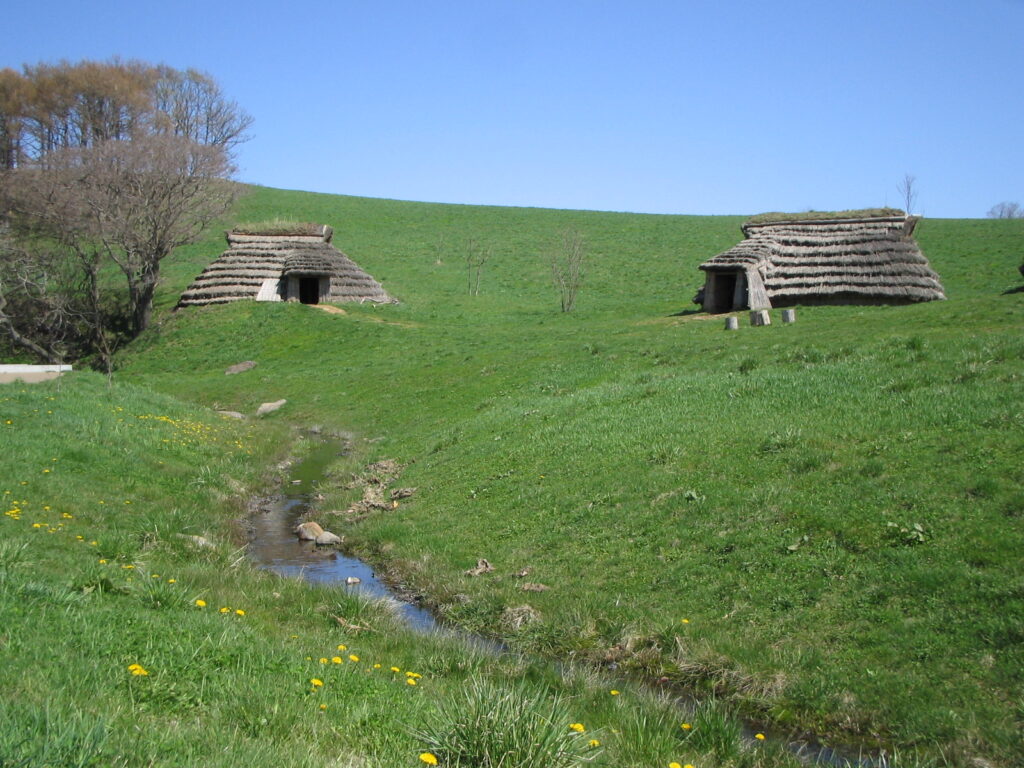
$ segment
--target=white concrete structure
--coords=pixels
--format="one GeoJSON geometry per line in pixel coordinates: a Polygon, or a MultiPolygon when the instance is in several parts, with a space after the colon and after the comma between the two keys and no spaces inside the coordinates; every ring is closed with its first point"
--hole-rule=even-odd
{"type": "Polygon", "coordinates": [[[18,381],[26,383],[33,383],[56,378],[72,370],[72,365],[37,365],[15,364],[0,364],[0,383],[8,383],[18,381]]]}

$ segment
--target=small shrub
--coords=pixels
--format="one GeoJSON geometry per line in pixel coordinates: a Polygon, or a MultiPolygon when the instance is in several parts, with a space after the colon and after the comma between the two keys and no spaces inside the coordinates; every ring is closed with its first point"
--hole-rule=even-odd
{"type": "Polygon", "coordinates": [[[574,721],[558,696],[544,690],[538,691],[521,684],[504,688],[479,677],[470,680],[460,694],[442,703],[430,722],[414,734],[426,751],[436,755],[442,765],[452,768],[519,768],[568,768],[585,764],[588,737],[569,728],[574,721]]]}
{"type": "Polygon", "coordinates": [[[918,523],[914,523],[909,525],[905,525],[892,522],[886,523],[886,538],[894,545],[913,546],[927,542],[928,538],[924,528],[918,523]]]}
{"type": "Polygon", "coordinates": [[[739,364],[738,368],[739,374],[748,374],[757,368],[759,364],[757,360],[753,358],[746,358],[739,364]]]}
{"type": "Polygon", "coordinates": [[[691,718],[692,727],[686,740],[687,746],[699,752],[712,754],[723,763],[736,758],[742,752],[742,730],[738,721],[728,715],[720,704],[714,699],[708,699],[698,704],[691,718]]]}
{"type": "Polygon", "coordinates": [[[680,719],[678,713],[667,710],[650,712],[637,708],[629,711],[620,727],[621,734],[616,741],[614,756],[621,765],[665,765],[680,758],[680,743],[683,732],[680,728],[680,719]]]}

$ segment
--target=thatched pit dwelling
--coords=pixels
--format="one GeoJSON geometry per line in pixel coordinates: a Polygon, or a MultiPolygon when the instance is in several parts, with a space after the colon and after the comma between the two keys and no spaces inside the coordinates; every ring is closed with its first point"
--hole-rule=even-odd
{"type": "Polygon", "coordinates": [[[833,213],[787,214],[764,214],[751,218],[741,227],[746,240],[700,265],[705,274],[705,284],[694,300],[708,313],[719,313],[745,309],[755,310],[800,304],[896,304],[945,299],[939,276],[932,270],[912,235],[919,218],[894,209],[874,209],[833,213]]]}
{"type": "Polygon", "coordinates": [[[195,279],[179,300],[178,307],[215,304],[247,299],[259,301],[295,301],[307,304],[346,302],[363,302],[388,303],[394,301],[372,277],[331,244],[333,229],[312,223],[282,227],[238,227],[226,233],[229,248],[223,253],[195,279]]]}

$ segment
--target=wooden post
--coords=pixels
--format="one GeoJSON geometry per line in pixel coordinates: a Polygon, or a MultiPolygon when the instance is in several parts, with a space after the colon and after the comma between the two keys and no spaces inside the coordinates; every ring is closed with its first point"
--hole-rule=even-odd
{"type": "Polygon", "coordinates": [[[795,322],[796,316],[795,309],[787,309],[782,311],[782,322],[787,324],[795,322]]]}
{"type": "Polygon", "coordinates": [[[752,326],[767,326],[771,324],[770,317],[768,310],[755,310],[750,312],[750,322],[752,326]]]}
{"type": "Polygon", "coordinates": [[[726,317],[725,330],[729,331],[736,330],[739,328],[738,322],[738,318],[734,316],[726,317]]]}

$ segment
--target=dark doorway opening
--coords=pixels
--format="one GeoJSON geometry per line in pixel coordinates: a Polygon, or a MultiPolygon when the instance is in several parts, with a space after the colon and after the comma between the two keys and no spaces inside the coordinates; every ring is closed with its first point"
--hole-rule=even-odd
{"type": "Polygon", "coordinates": [[[302,304],[319,304],[319,277],[299,277],[299,299],[302,304]]]}
{"type": "Polygon", "coordinates": [[[732,312],[737,279],[737,273],[717,273],[715,282],[713,302],[714,306],[714,312],[732,312]]]}

